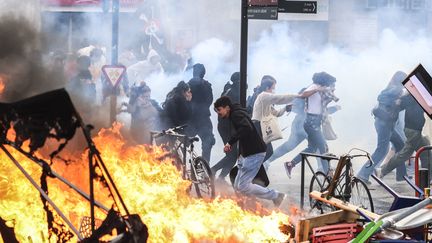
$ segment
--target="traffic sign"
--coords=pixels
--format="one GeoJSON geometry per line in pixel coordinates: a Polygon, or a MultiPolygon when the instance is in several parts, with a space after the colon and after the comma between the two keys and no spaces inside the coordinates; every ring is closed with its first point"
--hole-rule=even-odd
{"type": "Polygon", "coordinates": [[[277,20],[278,18],[278,7],[248,7],[247,13],[248,19],[260,19],[273,20],[277,20]]]}
{"type": "Polygon", "coordinates": [[[278,8],[278,12],[289,13],[297,13],[316,14],[317,12],[317,1],[301,1],[279,0],[278,8]]]}
{"type": "Polygon", "coordinates": [[[113,87],[116,87],[122,78],[126,70],[126,67],[122,65],[105,65],[102,67],[102,71],[106,78],[109,80],[113,87]]]}

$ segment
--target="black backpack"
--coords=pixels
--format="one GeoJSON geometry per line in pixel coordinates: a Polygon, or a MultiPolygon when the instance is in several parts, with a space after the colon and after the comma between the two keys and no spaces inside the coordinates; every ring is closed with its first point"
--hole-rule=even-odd
{"type": "Polygon", "coordinates": [[[249,115],[252,116],[253,109],[255,101],[258,95],[258,92],[254,90],[254,93],[252,95],[248,96],[246,103],[246,110],[249,115]]]}
{"type": "Polygon", "coordinates": [[[226,96],[231,97],[232,84],[229,83],[231,82],[227,82],[224,86],[223,93],[222,91],[221,96],[226,96]]]}

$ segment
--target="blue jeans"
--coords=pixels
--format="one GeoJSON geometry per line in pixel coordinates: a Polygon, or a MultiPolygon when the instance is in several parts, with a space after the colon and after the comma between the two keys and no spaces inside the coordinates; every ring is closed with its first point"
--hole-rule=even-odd
{"type": "Polygon", "coordinates": [[[286,141],[277,148],[274,151],[272,156],[266,161],[267,166],[267,168],[270,163],[286,154],[287,153],[291,151],[307,138],[307,134],[305,130],[304,131],[304,126],[305,116],[303,115],[296,115],[292,123],[290,136],[289,137],[287,141],[286,141]]]}
{"type": "MultiPolygon", "coordinates": [[[[308,147],[301,152],[315,153],[318,151],[319,154],[323,154],[327,152],[326,146],[326,142],[322,132],[321,126],[322,122],[322,115],[308,114],[307,113],[306,118],[304,125],[304,128],[307,134],[308,138],[308,147]]],[[[327,173],[329,169],[329,165],[328,161],[317,158],[318,164],[318,171],[323,171],[321,172],[327,173]]],[[[298,164],[301,160],[301,154],[298,154],[293,160],[294,165],[298,164]]]]}
{"type": "Polygon", "coordinates": [[[257,174],[260,168],[265,156],[265,152],[255,154],[248,156],[244,158],[240,156],[237,162],[238,168],[238,173],[235,179],[234,184],[234,189],[239,192],[243,194],[255,196],[259,198],[267,199],[271,200],[277,198],[277,193],[275,190],[266,188],[256,184],[253,184],[252,181],[257,174]]]}
{"type": "Polygon", "coordinates": [[[218,171],[221,170],[220,174],[219,174],[218,178],[224,179],[229,174],[231,170],[234,166],[236,162],[238,154],[238,143],[234,143],[236,144],[232,145],[232,150],[227,153],[225,153],[225,155],[221,160],[211,167],[211,170],[213,174],[214,177],[218,171]]]}
{"type": "MultiPolygon", "coordinates": [[[[395,129],[395,123],[393,122],[384,121],[376,117],[374,123],[377,134],[377,146],[371,157],[374,163],[371,165],[370,161],[368,161],[364,164],[356,176],[363,181],[368,181],[370,176],[373,172],[375,168],[380,165],[388,152],[389,148],[390,142],[392,143],[394,147],[396,152],[400,151],[404,144],[403,139],[395,129]]],[[[402,166],[397,167],[397,180],[402,179],[406,171],[404,163],[402,166]]]]}

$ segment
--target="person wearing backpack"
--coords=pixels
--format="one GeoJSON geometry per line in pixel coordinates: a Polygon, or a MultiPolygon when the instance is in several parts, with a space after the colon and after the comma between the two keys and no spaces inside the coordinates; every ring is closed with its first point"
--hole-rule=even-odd
{"type": "MultiPolygon", "coordinates": [[[[381,91],[377,98],[378,104],[372,111],[374,118],[374,124],[377,135],[377,142],[376,147],[371,156],[373,163],[371,161],[367,160],[357,174],[357,178],[361,180],[367,184],[371,184],[369,178],[374,172],[375,168],[379,167],[384,159],[389,149],[390,143],[393,144],[396,153],[400,151],[404,147],[404,142],[402,137],[396,130],[395,126],[399,118],[400,106],[400,99],[403,93],[403,86],[401,82],[406,78],[407,74],[401,71],[397,71],[392,77],[389,83],[385,89],[381,91]]],[[[406,171],[405,165],[403,164],[396,167],[396,180],[402,181],[406,171]]]]}

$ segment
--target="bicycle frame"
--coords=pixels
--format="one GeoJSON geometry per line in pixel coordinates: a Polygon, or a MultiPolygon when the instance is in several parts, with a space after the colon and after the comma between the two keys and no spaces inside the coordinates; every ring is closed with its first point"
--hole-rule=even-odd
{"type": "Polygon", "coordinates": [[[193,141],[190,141],[190,138],[186,136],[182,135],[171,135],[175,137],[175,149],[177,152],[179,148],[180,149],[182,153],[183,158],[181,159],[182,173],[183,179],[186,179],[192,181],[193,183],[197,181],[194,181],[191,175],[193,173],[188,173],[188,169],[193,170],[194,175],[195,174],[197,173],[195,167],[191,165],[193,161],[197,156],[194,150],[194,145],[193,141]],[[190,167],[187,166],[189,165],[190,167]]]}
{"type": "Polygon", "coordinates": [[[198,197],[203,198],[207,195],[214,199],[215,194],[214,185],[214,180],[208,162],[204,159],[196,154],[194,150],[194,142],[199,141],[198,137],[188,137],[187,135],[179,134],[177,131],[186,125],[181,126],[168,129],[161,132],[151,132],[151,144],[156,145],[155,139],[158,137],[166,136],[172,139],[168,141],[169,146],[169,150],[172,155],[176,156],[176,165],[179,170],[181,170],[182,178],[191,182],[195,190],[198,197]]]}
{"type": "MultiPolygon", "coordinates": [[[[358,157],[367,157],[370,159],[369,155],[366,151],[366,154],[351,155],[348,153],[339,157],[337,166],[333,174],[328,173],[327,175],[321,172],[316,174],[312,178],[310,186],[310,191],[314,190],[315,186],[319,186],[320,198],[327,200],[333,199],[337,199],[345,203],[349,202],[353,203],[352,200],[357,201],[357,204],[364,208],[369,209],[373,212],[373,201],[366,184],[354,176],[352,159],[358,157]],[[324,176],[325,180],[320,183],[319,176],[324,176]]],[[[310,207],[314,208],[315,204],[310,207]]]]}
{"type": "MultiPolygon", "coordinates": [[[[174,133],[171,134],[162,132],[162,136],[167,136],[175,139],[174,140],[171,151],[178,155],[181,154],[177,151],[181,151],[182,158],[180,158],[180,164],[182,171],[182,178],[194,182],[191,177],[191,173],[188,173],[188,164],[190,165],[190,169],[193,170],[193,173],[197,173],[193,165],[192,167],[192,162],[197,156],[194,150],[194,145],[192,140],[187,136],[182,134],[174,133]]],[[[151,143],[155,145],[155,139],[160,136],[161,136],[161,132],[150,132],[151,136],[151,143]]]]}
{"type": "Polygon", "coordinates": [[[301,177],[300,200],[300,208],[303,209],[304,207],[304,193],[305,195],[304,189],[305,185],[304,184],[305,174],[305,170],[306,164],[310,170],[314,175],[315,171],[311,165],[308,159],[309,155],[311,157],[315,157],[323,159],[330,161],[331,160],[337,160],[338,158],[334,156],[323,155],[319,154],[303,152],[302,152],[300,153],[302,158],[301,163],[301,177]]]}
{"type": "Polygon", "coordinates": [[[349,186],[351,181],[352,175],[352,169],[351,156],[347,155],[344,155],[340,157],[340,158],[333,176],[330,182],[328,191],[326,194],[326,198],[328,199],[331,197],[335,196],[334,192],[337,186],[342,173],[344,166],[345,168],[345,185],[343,199],[345,202],[345,199],[351,195],[351,187],[349,186]]]}

